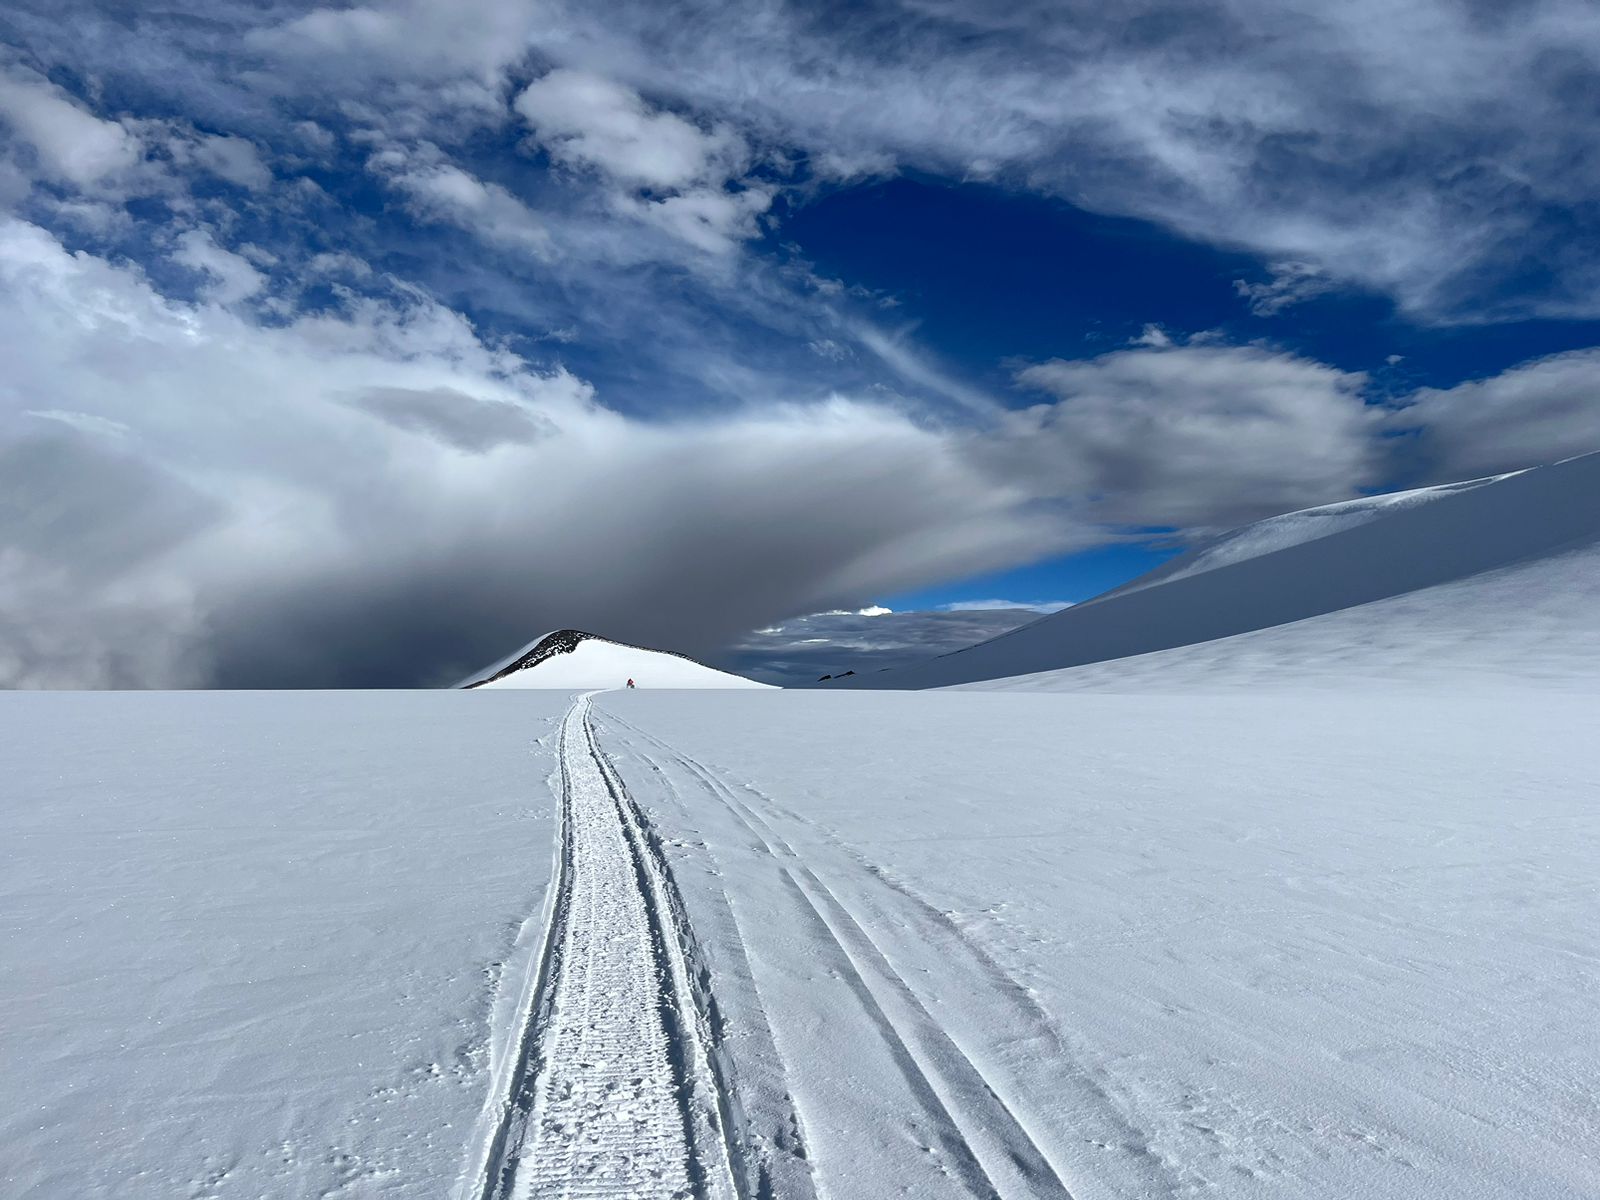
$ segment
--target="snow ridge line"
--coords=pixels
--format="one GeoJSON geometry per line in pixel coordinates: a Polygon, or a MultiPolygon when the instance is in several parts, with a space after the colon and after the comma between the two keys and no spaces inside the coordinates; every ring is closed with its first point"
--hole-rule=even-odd
{"type": "Polygon", "coordinates": [[[519,1051],[519,1067],[503,1105],[503,1117],[485,1154],[481,1200],[528,1200],[532,1197],[610,1198],[660,1196],[739,1200],[725,1134],[728,1106],[707,1053],[711,1029],[689,983],[681,909],[650,850],[645,822],[594,738],[590,693],[577,697],[562,721],[560,744],[563,783],[561,874],[544,960],[519,1051]]]}
{"type": "Polygon", "coordinates": [[[1019,1196],[1072,1200],[1071,1192],[1026,1128],[978,1067],[926,1009],[874,939],[833,892],[804,862],[783,836],[702,765],[630,723],[627,727],[674,758],[732,813],[768,854],[780,861],[784,877],[840,953],[850,982],[921,1101],[946,1123],[956,1138],[949,1151],[975,1192],[998,1197],[1019,1196]]]}

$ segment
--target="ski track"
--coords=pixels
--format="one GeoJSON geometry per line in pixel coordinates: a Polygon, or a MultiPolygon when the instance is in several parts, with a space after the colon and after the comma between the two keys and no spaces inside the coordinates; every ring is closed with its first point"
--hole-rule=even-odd
{"type": "MultiPolygon", "coordinates": [[[[856,995],[936,1129],[950,1165],[973,1195],[989,1197],[1035,1197],[1041,1200],[1073,1200],[1069,1189],[1010,1105],[921,1002],[880,945],[828,885],[806,865],[790,843],[773,826],[702,765],[666,743],[608,712],[607,716],[669,756],[709,794],[725,806],[754,841],[756,848],[778,861],[783,877],[821,937],[819,944],[856,995]]],[[[1136,1137],[1129,1149],[1141,1154],[1136,1137]]],[[[1011,989],[1022,990],[1006,976],[1011,989]]]]}
{"type": "MultiPolygon", "coordinates": [[[[1011,1065],[1013,1071],[1026,1078],[1016,1089],[1028,1095],[1055,1094],[1063,1109],[1054,1116],[1070,1116],[1074,1133],[1088,1145],[1119,1160],[1118,1172],[1137,1196],[1176,1196],[1183,1188],[1174,1164],[1161,1157],[1132,1113],[1137,1104],[1128,1097],[1116,1095],[1106,1082],[1080,1064],[1093,1057],[1077,1050],[1030,990],[1013,976],[949,914],[806,815],[788,807],[748,782],[741,786],[773,813],[804,827],[855,862],[889,894],[897,904],[875,904],[863,894],[859,900],[883,922],[915,930],[947,975],[965,970],[991,992],[1015,1043],[1032,1043],[1036,1052],[1011,1065]]],[[[702,777],[710,772],[700,763],[695,766],[702,777]]]]}
{"type": "Polygon", "coordinates": [[[705,1200],[736,1200],[738,1194],[724,1132],[729,1104],[712,1066],[710,1028],[690,983],[689,932],[640,814],[593,735],[590,692],[577,698],[563,719],[559,744],[563,781],[560,876],[533,1005],[525,1016],[516,1070],[492,1141],[485,1149],[483,1200],[701,1197],[705,1200]]]}

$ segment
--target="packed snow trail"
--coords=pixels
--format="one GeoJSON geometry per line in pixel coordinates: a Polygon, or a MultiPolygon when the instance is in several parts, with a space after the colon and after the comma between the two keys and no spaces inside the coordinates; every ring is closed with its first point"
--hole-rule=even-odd
{"type": "Polygon", "coordinates": [[[589,693],[576,699],[562,721],[559,752],[563,779],[560,873],[545,957],[523,1035],[522,1061],[488,1157],[483,1195],[489,1200],[526,1200],[533,1198],[680,1197],[732,1200],[737,1194],[724,1135],[723,1098],[708,1057],[709,1031],[691,990],[677,906],[632,801],[593,737],[589,693]]]}

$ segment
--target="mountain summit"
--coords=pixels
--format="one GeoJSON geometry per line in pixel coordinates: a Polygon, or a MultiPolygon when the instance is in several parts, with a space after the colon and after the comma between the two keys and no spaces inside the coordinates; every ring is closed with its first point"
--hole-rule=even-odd
{"type": "Polygon", "coordinates": [[[547,634],[464,681],[462,688],[623,688],[631,679],[639,688],[764,688],[770,686],[709,667],[683,655],[619,642],[576,629],[561,629],[547,634]]]}

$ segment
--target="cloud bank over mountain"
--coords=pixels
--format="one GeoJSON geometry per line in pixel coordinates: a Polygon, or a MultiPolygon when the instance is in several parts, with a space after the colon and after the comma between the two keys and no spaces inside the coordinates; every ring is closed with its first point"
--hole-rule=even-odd
{"type": "Polygon", "coordinates": [[[1389,297],[1416,326],[1599,316],[1590,136],[1600,24],[1585,6],[1545,0],[1502,12],[1442,3],[1297,12],[1280,4],[990,7],[949,3],[808,7],[491,2],[136,10],[24,2],[0,19],[0,339],[11,348],[0,402],[0,682],[14,687],[443,683],[544,628],[572,624],[705,656],[790,619],[1159,530],[1182,536],[1391,485],[1525,466],[1600,446],[1600,356],[1586,347],[1542,354],[1473,378],[1402,386],[1296,348],[1294,315],[1340,289],[1389,297]],[[1175,329],[984,364],[924,343],[906,301],[820,270],[783,237],[790,213],[898,172],[1069,202],[1258,257],[1237,304],[1283,338],[1175,329]]]}

